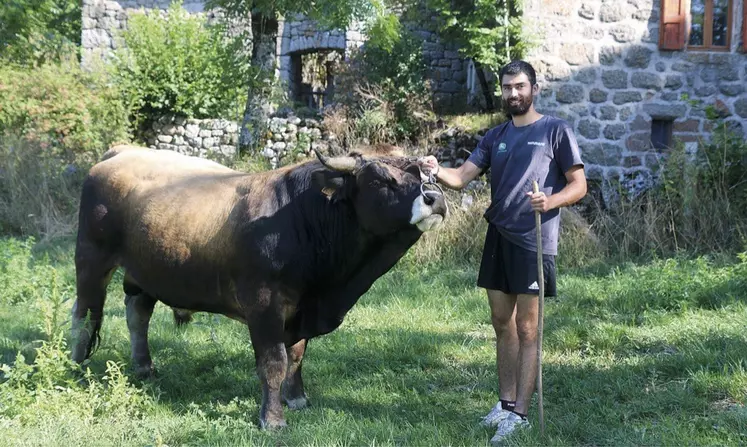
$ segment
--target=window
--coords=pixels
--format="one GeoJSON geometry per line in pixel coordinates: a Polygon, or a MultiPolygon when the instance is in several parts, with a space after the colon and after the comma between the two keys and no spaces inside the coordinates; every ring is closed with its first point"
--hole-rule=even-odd
{"type": "MultiPolygon", "coordinates": [[[[659,48],[667,50],[683,50],[686,45],[688,49],[726,51],[730,48],[735,2],[744,2],[744,9],[747,9],[747,0],[662,0],[662,4],[659,48]]],[[[743,23],[744,33],[743,41],[747,39],[747,23],[743,23]]],[[[743,49],[747,45],[743,43],[743,49]]]]}
{"type": "Polygon", "coordinates": [[[691,0],[690,15],[690,30],[688,42],[688,47],[719,48],[728,48],[729,42],[729,30],[731,11],[730,4],[730,0],[691,0]]]}
{"type": "Polygon", "coordinates": [[[654,149],[661,150],[666,150],[672,146],[672,141],[673,121],[664,119],[652,119],[651,126],[651,142],[654,149]]]}

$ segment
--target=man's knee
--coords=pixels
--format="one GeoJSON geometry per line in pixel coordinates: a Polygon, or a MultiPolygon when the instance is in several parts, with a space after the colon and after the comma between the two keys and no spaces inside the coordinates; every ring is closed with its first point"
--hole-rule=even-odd
{"type": "Polygon", "coordinates": [[[507,294],[503,292],[495,290],[488,290],[488,294],[491,312],[491,322],[497,334],[499,334],[506,330],[512,323],[515,313],[516,296],[507,294]]]}
{"type": "Polygon", "coordinates": [[[492,325],[497,334],[501,333],[508,329],[511,323],[512,315],[498,314],[492,311],[491,316],[492,325]]]}
{"type": "Polygon", "coordinates": [[[520,342],[530,343],[534,342],[537,338],[537,328],[538,328],[536,320],[534,321],[529,321],[525,320],[520,322],[517,317],[517,334],[520,342]]]}

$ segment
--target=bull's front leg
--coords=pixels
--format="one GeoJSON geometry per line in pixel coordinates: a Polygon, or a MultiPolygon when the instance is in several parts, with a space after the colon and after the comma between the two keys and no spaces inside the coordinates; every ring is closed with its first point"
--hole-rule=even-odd
{"type": "Polygon", "coordinates": [[[268,288],[263,288],[250,297],[242,297],[250,303],[247,307],[247,320],[255,356],[257,373],[262,385],[262,401],[259,418],[261,428],[278,428],[286,426],[281,398],[281,386],[286,376],[287,366],[287,355],[283,339],[284,327],[281,306],[281,299],[278,293],[268,288]]]}
{"type": "Polygon", "coordinates": [[[289,409],[301,409],[306,407],[309,403],[308,399],[305,393],[302,378],[302,364],[303,358],[306,348],[307,341],[303,339],[288,347],[287,348],[288,367],[285,380],[282,387],[282,396],[289,409]]]}

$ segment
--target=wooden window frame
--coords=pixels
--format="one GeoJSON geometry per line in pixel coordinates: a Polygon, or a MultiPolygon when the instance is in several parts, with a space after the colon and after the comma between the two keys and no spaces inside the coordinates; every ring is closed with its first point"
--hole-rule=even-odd
{"type": "MultiPolygon", "coordinates": [[[[690,10],[687,11],[687,20],[685,44],[685,48],[689,50],[702,51],[721,51],[728,52],[731,48],[731,36],[732,32],[734,11],[733,6],[733,0],[728,0],[727,29],[726,43],[725,46],[712,46],[713,34],[713,18],[714,0],[704,0],[705,4],[705,11],[703,35],[703,45],[688,45],[691,28],[691,19],[690,10]]],[[[688,7],[690,2],[688,0],[688,7]]]]}
{"type": "Polygon", "coordinates": [[[735,3],[742,1],[744,17],[742,21],[742,51],[747,53],[747,0],[728,0],[727,31],[725,46],[712,46],[714,0],[704,0],[705,4],[703,34],[703,45],[688,45],[692,23],[691,8],[691,0],[661,0],[659,39],[658,46],[660,50],[671,51],[680,51],[684,50],[718,52],[730,52],[733,41],[732,37],[736,20],[735,3]]]}

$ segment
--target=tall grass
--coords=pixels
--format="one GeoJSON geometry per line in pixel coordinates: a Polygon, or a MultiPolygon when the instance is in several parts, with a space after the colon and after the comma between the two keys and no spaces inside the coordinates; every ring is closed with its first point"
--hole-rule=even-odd
{"type": "Polygon", "coordinates": [[[52,155],[38,143],[7,135],[0,138],[0,234],[35,235],[44,240],[72,234],[75,228],[80,189],[87,169],[85,165],[68,164],[52,155]]]}
{"type": "Polygon", "coordinates": [[[595,232],[613,254],[624,259],[643,256],[667,257],[678,254],[733,253],[744,250],[747,245],[747,142],[721,125],[714,133],[713,139],[694,154],[687,153],[682,145],[674,148],[664,163],[656,186],[632,198],[622,187],[618,191],[618,200],[610,207],[603,207],[598,202],[593,205],[590,220],[595,232]]]}

